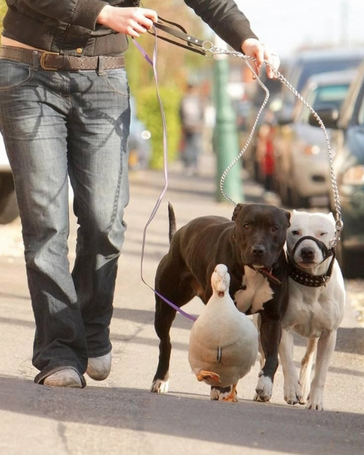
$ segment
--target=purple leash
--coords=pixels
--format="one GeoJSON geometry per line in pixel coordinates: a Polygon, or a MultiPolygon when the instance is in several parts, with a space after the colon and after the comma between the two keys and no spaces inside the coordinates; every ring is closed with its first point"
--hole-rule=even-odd
{"type": "MultiPolygon", "coordinates": [[[[162,102],[159,91],[157,71],[156,68],[157,44],[157,39],[155,42],[153,53],[153,61],[148,55],[141,45],[133,38],[132,40],[147,62],[152,66],[156,85],[157,98],[160,106],[163,130],[163,165],[165,185],[156,202],[149,219],[144,227],[143,234],[141,258],[141,278],[144,284],[150,288],[154,293],[166,303],[178,312],[190,320],[195,321],[197,318],[187,313],[159,293],[145,281],[143,274],[143,265],[145,253],[146,236],[148,228],[155,216],[159,208],[165,194],[168,188],[168,161],[167,144],[166,121],[162,102]]],[[[154,30],[155,36],[157,36],[156,28],[154,30]]]]}

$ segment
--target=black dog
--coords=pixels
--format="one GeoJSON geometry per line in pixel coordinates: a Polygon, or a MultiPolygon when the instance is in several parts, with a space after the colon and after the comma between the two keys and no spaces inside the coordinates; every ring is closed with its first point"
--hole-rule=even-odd
{"type": "MultiPolygon", "coordinates": [[[[239,309],[248,314],[261,313],[260,340],[265,358],[265,364],[259,375],[255,399],[261,401],[267,401],[271,398],[274,375],[278,366],[278,351],[281,335],[281,320],[288,305],[287,276],[287,264],[283,248],[286,238],[286,231],[289,226],[290,213],[274,206],[262,204],[237,204],[231,221],[227,218],[216,216],[207,216],[196,218],[175,232],[175,218],[172,206],[169,207],[170,237],[171,242],[169,251],[162,259],[157,269],[154,290],[180,308],[197,295],[206,304],[212,295],[211,282],[211,275],[217,264],[225,264],[228,268],[231,278],[230,293],[239,309]]],[[[162,393],[168,392],[169,365],[171,352],[170,329],[177,311],[156,295],[155,331],[160,339],[159,364],[151,388],[151,392],[162,393]]]]}

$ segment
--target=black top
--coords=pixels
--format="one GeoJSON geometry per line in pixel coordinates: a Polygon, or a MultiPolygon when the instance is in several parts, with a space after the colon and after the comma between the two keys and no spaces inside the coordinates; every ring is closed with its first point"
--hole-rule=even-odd
{"type": "MultiPolygon", "coordinates": [[[[4,18],[3,25],[3,36],[10,38],[36,48],[65,54],[90,56],[97,55],[119,55],[127,49],[128,43],[126,35],[118,33],[105,26],[95,23],[102,8],[108,4],[121,7],[132,6],[139,3],[138,1],[128,0],[111,0],[107,1],[95,0],[5,0],[9,8],[4,18]]],[[[184,0],[195,12],[205,22],[225,41],[236,50],[240,52],[243,41],[248,38],[256,38],[245,15],[240,11],[233,0],[184,0]]]]}

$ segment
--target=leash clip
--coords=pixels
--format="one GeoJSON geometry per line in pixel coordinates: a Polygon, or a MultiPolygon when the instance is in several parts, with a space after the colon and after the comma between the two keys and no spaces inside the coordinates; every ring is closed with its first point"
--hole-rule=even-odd
{"type": "Polygon", "coordinates": [[[204,54],[206,58],[212,58],[214,55],[214,51],[213,53],[214,46],[212,42],[210,41],[204,41],[202,46],[204,51],[204,54]]]}

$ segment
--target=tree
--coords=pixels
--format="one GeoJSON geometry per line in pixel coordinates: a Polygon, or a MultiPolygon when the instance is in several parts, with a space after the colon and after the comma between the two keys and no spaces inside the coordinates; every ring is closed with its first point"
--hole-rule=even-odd
{"type": "Polygon", "coordinates": [[[0,32],[2,32],[3,27],[2,22],[3,24],[3,18],[6,12],[7,8],[7,6],[5,0],[0,0],[0,32]]]}

